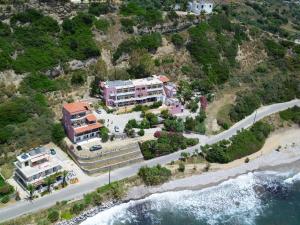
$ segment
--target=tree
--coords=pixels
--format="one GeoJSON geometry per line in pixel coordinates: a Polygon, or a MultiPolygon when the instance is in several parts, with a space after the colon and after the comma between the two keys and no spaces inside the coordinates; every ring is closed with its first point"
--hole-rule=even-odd
{"type": "Polygon", "coordinates": [[[147,186],[148,185],[157,185],[165,182],[169,179],[171,175],[171,171],[168,169],[158,164],[157,166],[151,167],[143,167],[139,170],[138,174],[147,186]]]}
{"type": "Polygon", "coordinates": [[[77,71],[73,72],[71,79],[71,84],[74,85],[83,85],[85,83],[86,77],[86,76],[83,71],[77,71]]]}
{"type": "Polygon", "coordinates": [[[27,187],[27,189],[29,192],[29,199],[32,200],[33,198],[34,193],[35,191],[35,187],[31,184],[30,183],[27,187]]]}
{"type": "Polygon", "coordinates": [[[63,139],[65,137],[65,133],[62,125],[60,124],[62,123],[57,123],[53,124],[51,132],[52,140],[54,143],[59,144],[63,139]]]}
{"type": "Polygon", "coordinates": [[[52,176],[48,176],[50,177],[45,178],[45,182],[47,186],[47,190],[50,194],[51,190],[51,185],[55,182],[53,177],[52,176]]]}
{"type": "Polygon", "coordinates": [[[67,179],[68,171],[64,170],[62,173],[63,177],[62,185],[64,188],[67,184],[66,177],[67,179]]]}
{"type": "Polygon", "coordinates": [[[103,127],[101,128],[100,129],[100,134],[102,142],[107,142],[109,138],[109,132],[108,128],[104,127],[103,127]]]}

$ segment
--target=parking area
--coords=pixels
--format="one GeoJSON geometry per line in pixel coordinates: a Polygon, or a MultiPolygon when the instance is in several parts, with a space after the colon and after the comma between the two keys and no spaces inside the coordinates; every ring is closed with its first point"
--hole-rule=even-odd
{"type": "Polygon", "coordinates": [[[119,114],[119,115],[111,113],[107,113],[104,109],[101,109],[94,112],[94,114],[98,120],[105,120],[104,125],[108,128],[111,133],[116,134],[121,133],[123,132],[126,125],[129,120],[134,119],[138,121],[140,121],[142,120],[141,116],[141,112],[134,112],[123,114],[119,114]],[[116,132],[115,127],[118,127],[119,132],[116,132]]]}
{"type": "Polygon", "coordinates": [[[75,162],[71,159],[70,159],[68,155],[57,146],[55,144],[51,143],[47,144],[49,145],[46,145],[47,148],[54,149],[56,153],[56,156],[61,162],[63,169],[69,172],[68,177],[69,178],[77,178],[79,182],[85,182],[90,180],[91,178],[83,172],[75,162]]]}
{"type": "Polygon", "coordinates": [[[116,139],[114,141],[110,141],[103,143],[100,138],[96,138],[81,142],[78,144],[81,146],[82,150],[78,150],[77,148],[74,149],[74,153],[79,156],[82,157],[87,158],[99,156],[106,153],[114,151],[117,151],[122,148],[128,145],[136,143],[142,141],[150,140],[154,138],[153,136],[153,132],[157,131],[153,129],[150,129],[149,134],[148,132],[143,136],[142,137],[138,136],[136,138],[132,138],[116,139]],[[90,148],[96,145],[101,145],[101,149],[94,151],[90,151],[90,148]]]}

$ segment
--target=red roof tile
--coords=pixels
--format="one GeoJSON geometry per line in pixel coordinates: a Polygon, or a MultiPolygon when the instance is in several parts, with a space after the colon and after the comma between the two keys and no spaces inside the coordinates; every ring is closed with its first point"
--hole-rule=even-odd
{"type": "Polygon", "coordinates": [[[90,124],[86,126],[77,128],[74,129],[75,134],[78,134],[86,132],[94,129],[98,129],[102,127],[103,125],[99,123],[94,123],[96,124],[90,124]]]}
{"type": "Polygon", "coordinates": [[[63,106],[65,110],[69,112],[71,114],[72,114],[85,111],[89,110],[89,106],[88,103],[84,102],[73,102],[75,103],[70,103],[66,104],[63,106]]]}
{"type": "Polygon", "coordinates": [[[159,80],[163,82],[164,83],[171,81],[170,80],[167,76],[161,75],[159,76],[159,80]]]}
{"type": "Polygon", "coordinates": [[[88,114],[86,117],[87,120],[90,121],[96,121],[97,119],[95,115],[93,114],[88,114]]]}

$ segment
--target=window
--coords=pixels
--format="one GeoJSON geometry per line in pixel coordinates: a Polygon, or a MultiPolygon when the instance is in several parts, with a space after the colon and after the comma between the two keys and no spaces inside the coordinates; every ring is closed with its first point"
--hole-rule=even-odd
{"type": "Polygon", "coordinates": [[[29,166],[29,162],[27,160],[25,163],[25,166],[29,166]]]}

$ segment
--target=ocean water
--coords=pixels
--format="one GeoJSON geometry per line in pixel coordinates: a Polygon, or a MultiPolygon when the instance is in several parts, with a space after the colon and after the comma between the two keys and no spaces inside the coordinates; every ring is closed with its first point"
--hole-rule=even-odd
{"type": "Polygon", "coordinates": [[[300,225],[300,173],[287,170],[285,171],[266,171],[249,173],[224,182],[216,186],[196,191],[188,191],[168,192],[159,194],[155,194],[143,199],[122,204],[102,212],[84,221],[81,225],[300,225]]]}

